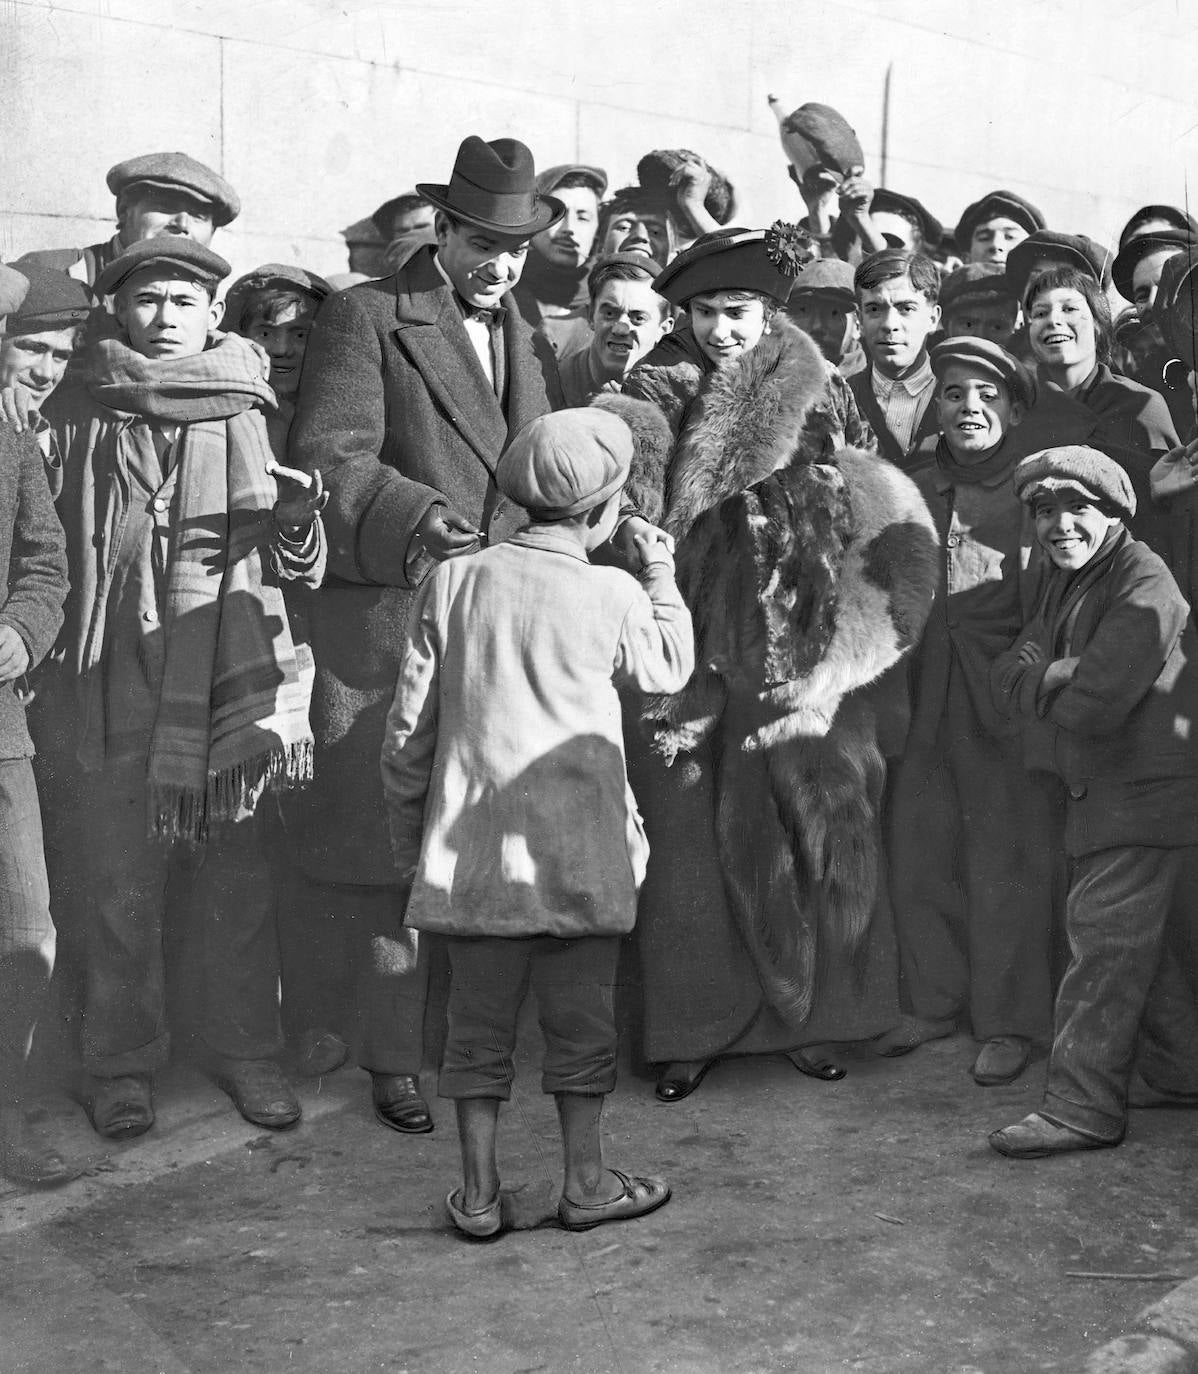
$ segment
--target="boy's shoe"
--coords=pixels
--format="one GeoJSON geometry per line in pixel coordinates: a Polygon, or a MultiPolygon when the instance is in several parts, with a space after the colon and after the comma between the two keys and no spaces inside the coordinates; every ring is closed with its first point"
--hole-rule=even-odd
{"type": "Polygon", "coordinates": [[[230,1097],[242,1117],[250,1123],[267,1129],[280,1130],[294,1126],[301,1118],[301,1106],[277,1063],[269,1059],[237,1059],[221,1057],[214,1061],[211,1071],[214,1080],[230,1097]]]}
{"type": "Polygon", "coordinates": [[[445,1204],[447,1213],[454,1226],[462,1233],[472,1239],[483,1240],[497,1236],[502,1228],[501,1200],[498,1191],[492,1202],[478,1211],[469,1211],[458,1205],[462,1198],[462,1189],[456,1188],[447,1195],[445,1204]]]}
{"type": "Polygon", "coordinates": [[[671,1198],[671,1189],[664,1180],[653,1177],[630,1177],[615,1169],[608,1170],[622,1184],[622,1194],[606,1202],[597,1204],[583,1204],[572,1201],[563,1194],[558,1206],[558,1218],[564,1228],[573,1231],[584,1231],[608,1222],[644,1216],[663,1206],[671,1198]]]}
{"type": "Polygon", "coordinates": [[[426,1100],[421,1096],[418,1079],[410,1075],[390,1075],[372,1072],[372,1098],[375,1115],[381,1123],[401,1133],[427,1133],[433,1131],[434,1125],[426,1100]]]}
{"type": "Polygon", "coordinates": [[[984,1042],[971,1070],[974,1079],[980,1086],[998,1086],[1013,1082],[1026,1068],[1031,1056],[1031,1042],[1023,1037],[1008,1035],[991,1037],[984,1042]]]}
{"type": "Polygon", "coordinates": [[[874,1044],[874,1053],[886,1057],[897,1057],[910,1052],[925,1042],[951,1035],[956,1028],[954,1019],[935,1020],[904,1014],[895,1026],[877,1038],[874,1044]]]}
{"type": "Polygon", "coordinates": [[[146,1074],[130,1074],[109,1078],[91,1077],[84,1090],[81,1100],[91,1123],[97,1134],[106,1139],[117,1140],[137,1137],[150,1130],[155,1122],[151,1077],[146,1074]]]}
{"type": "Polygon", "coordinates": [[[1109,1140],[1094,1137],[1050,1121],[1039,1113],[1032,1113],[1014,1125],[991,1133],[988,1138],[991,1147],[999,1153],[1011,1158],[1024,1159],[1042,1158],[1070,1152],[1114,1147],[1121,1143],[1122,1137],[1109,1140]]]}

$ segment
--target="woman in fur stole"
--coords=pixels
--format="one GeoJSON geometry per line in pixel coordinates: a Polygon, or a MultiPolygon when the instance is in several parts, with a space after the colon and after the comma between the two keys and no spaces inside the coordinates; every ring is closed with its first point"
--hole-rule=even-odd
{"type": "Polygon", "coordinates": [[[638,922],[646,1057],[662,1065],[656,1095],[673,1102],[692,1093],[717,1055],[786,1052],[798,1069],[829,1080],[844,1073],[814,1046],[876,1036],[897,1020],[895,958],[882,866],[879,819],[886,755],[901,747],[906,693],[892,668],[917,640],[930,607],[936,578],[934,526],[916,487],[898,469],[846,440],[847,424],[819,350],[779,311],[807,254],[799,231],[778,223],[769,231],[726,230],[700,238],[658,277],[657,289],[691,316],[630,374],[625,393],[655,406],[670,433],[630,482],[630,496],[678,540],[678,581],[695,620],[697,671],[680,695],[646,700],[641,713],[652,748],[629,751],[634,788],[645,809],[652,854],[638,922]]]}

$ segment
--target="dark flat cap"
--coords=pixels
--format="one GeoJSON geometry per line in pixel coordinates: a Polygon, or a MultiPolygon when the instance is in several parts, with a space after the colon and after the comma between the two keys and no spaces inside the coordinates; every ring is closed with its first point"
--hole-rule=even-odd
{"type": "Polygon", "coordinates": [[[218,228],[237,218],[241,208],[239,196],[229,183],[210,168],[184,153],[178,151],[144,154],[116,164],[107,174],[107,185],[115,197],[136,183],[182,190],[213,207],[213,221],[218,228]]]}
{"type": "Polygon", "coordinates": [[[30,287],[28,279],[22,272],[0,263],[0,321],[20,307],[30,287]]]}
{"type": "MultiPolygon", "coordinates": [[[[837,110],[824,104],[809,101],[779,120],[781,141],[794,173],[791,178],[799,181],[814,170],[834,172],[841,181],[865,164],[864,152],[854,130],[837,110]]],[[[770,100],[777,114],[777,103],[770,100]]]]}
{"type": "Polygon", "coordinates": [[[595,166],[580,164],[560,164],[548,168],[537,174],[536,181],[538,193],[548,195],[554,192],[566,178],[575,175],[585,178],[601,199],[606,194],[609,178],[604,170],[595,166]]]}
{"type": "Polygon", "coordinates": [[[1135,269],[1144,258],[1160,250],[1168,249],[1179,252],[1188,247],[1198,244],[1198,237],[1187,231],[1171,229],[1135,235],[1121,248],[1112,265],[1112,281],[1119,292],[1127,301],[1132,301],[1134,289],[1133,282],[1135,269]]]}
{"type": "Polygon", "coordinates": [[[1118,249],[1122,250],[1132,238],[1142,231],[1142,226],[1161,220],[1184,232],[1188,232],[1198,237],[1198,221],[1191,215],[1178,207],[1166,205],[1147,205],[1140,208],[1129,218],[1120,235],[1118,249]]]}
{"type": "Polygon", "coordinates": [[[926,248],[937,248],[944,237],[944,228],[940,221],[917,199],[886,188],[876,188],[871,205],[871,212],[896,213],[916,223],[920,228],[926,248]]]}
{"type": "Polygon", "coordinates": [[[1016,495],[1021,501],[1030,504],[1039,492],[1059,490],[1068,487],[1080,489],[1091,496],[1107,503],[1129,517],[1135,516],[1137,503],[1135,493],[1127,473],[1116,461],[1096,449],[1080,445],[1073,445],[1047,449],[1023,459],[1015,468],[1013,479],[1016,495]]]}
{"type": "Polygon", "coordinates": [[[932,348],[929,355],[931,368],[939,381],[950,366],[959,365],[1001,382],[1007,389],[1012,399],[1029,406],[1036,402],[1036,386],[1030,371],[1012,354],[994,342],[977,337],[963,336],[943,341],[932,348]]]}
{"type": "Polygon", "coordinates": [[[980,199],[967,206],[963,212],[954,234],[958,253],[965,257],[969,255],[974,230],[981,224],[999,218],[1009,219],[1020,225],[1030,234],[1045,228],[1045,220],[1041,211],[1029,201],[1009,190],[1000,189],[989,192],[980,199]]]}
{"type": "Polygon", "coordinates": [[[1198,370],[1198,248],[1188,246],[1165,263],[1155,300],[1148,314],[1150,319],[1159,326],[1168,346],[1183,362],[1189,371],[1198,370]]]}
{"type": "Polygon", "coordinates": [[[244,325],[243,316],[253,296],[260,291],[274,289],[308,295],[317,305],[333,292],[326,279],[297,266],[268,262],[236,280],[227,291],[225,299],[225,328],[236,331],[244,325]]]}
{"type": "Polygon", "coordinates": [[[649,283],[655,283],[663,268],[655,259],[643,252],[615,252],[598,260],[589,271],[587,279],[588,293],[593,298],[599,287],[611,274],[613,269],[624,269],[635,272],[649,283]]]}
{"type": "Polygon", "coordinates": [[[9,313],[9,332],[19,323],[21,329],[28,332],[66,329],[87,322],[93,307],[92,297],[86,286],[63,271],[52,269],[38,263],[20,259],[13,265],[28,281],[28,290],[21,305],[9,313]]]}
{"type": "Polygon", "coordinates": [[[1032,275],[1048,267],[1060,265],[1072,267],[1088,273],[1103,287],[1110,281],[1110,254],[1104,246],[1084,235],[1039,230],[1012,248],[1008,254],[1005,270],[1012,292],[1018,300],[1022,300],[1032,275]]]}
{"type": "Polygon", "coordinates": [[[941,284],[939,301],[945,313],[964,299],[977,300],[997,300],[1014,303],[1015,299],[1012,293],[1002,264],[989,262],[985,263],[968,263],[950,273],[941,284]]]}
{"type": "Polygon", "coordinates": [[[97,278],[95,289],[98,295],[111,295],[133,274],[150,267],[170,268],[207,284],[215,284],[229,275],[231,267],[224,259],[207,247],[185,236],[168,234],[154,237],[132,244],[110,263],[97,278]]]}
{"type": "Polygon", "coordinates": [[[790,299],[805,295],[820,295],[834,297],[855,307],[854,270],[851,265],[839,258],[819,258],[806,265],[792,287],[790,299]]]}

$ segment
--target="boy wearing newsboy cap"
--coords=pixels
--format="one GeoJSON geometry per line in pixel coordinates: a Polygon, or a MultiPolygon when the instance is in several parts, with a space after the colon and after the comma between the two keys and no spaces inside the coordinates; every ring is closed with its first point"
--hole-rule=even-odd
{"type": "Polygon", "coordinates": [[[667,1184],[604,1169],[598,1129],[603,1099],[614,1087],[616,1038],[612,997],[620,937],[632,928],[648,849],[626,776],[618,687],[668,694],[680,690],[693,670],[693,627],[673,578],[670,547],[641,538],[639,583],[619,569],[592,566],[587,558],[613,531],[634,446],[625,421],[600,409],[571,409],[539,417],[519,432],[499,461],[495,477],[502,494],[528,511],[532,520],[509,540],[472,557],[444,560],[424,583],[415,606],[384,738],[381,763],[396,867],[412,883],[405,924],[446,936],[452,980],[439,1093],[456,1101],[465,1181],[447,1196],[447,1211],[456,1228],[475,1239],[496,1235],[502,1226],[495,1143],[499,1104],[509,1097],[518,1012],[530,980],[536,990],[546,1049],[541,1086],[558,1100],[566,1171],[558,1218],[571,1230],[644,1214],[669,1199],[667,1184]]]}
{"type": "Polygon", "coordinates": [[[1047,561],[1030,620],[994,666],[991,679],[996,707],[1022,725],[1027,766],[1058,775],[1067,794],[1065,848],[1072,867],[1065,922],[1072,957],[1057,994],[1053,1043],[1041,1109],[989,1137],[993,1149],[1011,1158],[1032,1158],[1117,1145],[1124,1135],[1128,1105],[1198,1105],[1198,1010],[1170,937],[1175,901],[1184,896],[1183,867],[1198,843],[1198,685],[1195,679],[1195,635],[1187,603],[1162,559],[1128,533],[1123,522],[1135,514],[1136,498],[1129,477],[1115,461],[1087,446],[1054,447],[1025,459],[1014,472],[1014,491],[1029,508],[1047,561]]]}

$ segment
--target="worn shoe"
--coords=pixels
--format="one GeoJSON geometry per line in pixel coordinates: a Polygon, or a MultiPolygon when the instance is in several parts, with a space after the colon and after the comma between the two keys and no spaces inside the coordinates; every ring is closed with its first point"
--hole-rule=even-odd
{"type": "Polygon", "coordinates": [[[462,1199],[462,1191],[459,1187],[446,1196],[446,1211],[454,1226],[465,1235],[476,1240],[492,1239],[499,1234],[502,1228],[501,1200],[499,1194],[485,1207],[476,1211],[468,1211],[459,1205],[462,1199]]]}
{"type": "Polygon", "coordinates": [[[252,1124],[273,1130],[282,1130],[294,1126],[301,1118],[301,1106],[277,1063],[269,1059],[252,1059],[242,1060],[225,1058],[216,1062],[212,1070],[213,1079],[230,1097],[242,1117],[252,1124]]]}
{"type": "Polygon", "coordinates": [[[64,1185],[80,1176],[82,1169],[66,1163],[59,1154],[33,1131],[21,1112],[8,1119],[0,1120],[0,1174],[14,1182],[30,1187],[51,1188],[64,1185]]]}
{"type": "Polygon", "coordinates": [[[1038,1113],[1032,1113],[1014,1125],[991,1133],[988,1138],[990,1146],[1004,1156],[1019,1159],[1035,1159],[1076,1151],[1109,1148],[1119,1145],[1123,1136],[1117,1139],[1103,1140],[1054,1123],[1038,1113]]]}
{"type": "Polygon", "coordinates": [[[295,1043],[294,1050],[296,1072],[302,1076],[314,1078],[331,1074],[343,1066],[348,1058],[349,1048],[345,1040],[335,1033],[325,1029],[313,1028],[303,1032],[295,1043]]]}
{"type": "Polygon", "coordinates": [[[800,1050],[786,1052],[786,1057],[800,1073],[824,1082],[840,1081],[847,1076],[847,1070],[829,1057],[821,1045],[812,1045],[800,1050]]]}
{"type": "Polygon", "coordinates": [[[1032,1043],[1023,1037],[1004,1035],[991,1038],[984,1042],[971,1070],[974,1079],[980,1086],[997,1086],[1013,1082],[1026,1068],[1031,1056],[1032,1043]]]}
{"type": "Polygon", "coordinates": [[[94,1129],[102,1138],[116,1140],[133,1138],[149,1132],[155,1122],[150,1075],[132,1074],[109,1078],[91,1077],[81,1101],[94,1129]]]}
{"type": "Polygon", "coordinates": [[[372,1073],[372,1099],[376,1118],[384,1125],[398,1132],[411,1134],[431,1132],[435,1127],[427,1103],[421,1094],[417,1078],[410,1075],[391,1075],[372,1073]]]}
{"type": "Polygon", "coordinates": [[[655,1088],[655,1094],[659,1100],[667,1102],[677,1102],[689,1096],[700,1085],[714,1061],[709,1059],[701,1061],[679,1061],[668,1064],[660,1073],[655,1088]]]}
{"type": "Polygon", "coordinates": [[[886,1057],[895,1057],[907,1054],[928,1041],[949,1036],[955,1029],[954,1019],[935,1020],[907,1015],[903,1015],[896,1026],[879,1037],[874,1043],[874,1053],[886,1057]]]}
{"type": "Polygon", "coordinates": [[[558,1207],[559,1221],[564,1228],[573,1231],[584,1231],[608,1222],[633,1218],[649,1214],[665,1204],[671,1198],[671,1189],[664,1180],[654,1177],[631,1177],[615,1169],[608,1170],[621,1184],[623,1192],[615,1198],[599,1204],[583,1204],[572,1201],[563,1194],[558,1207]]]}

